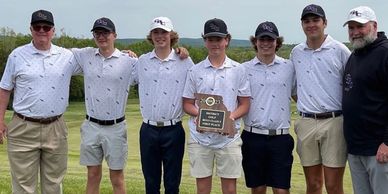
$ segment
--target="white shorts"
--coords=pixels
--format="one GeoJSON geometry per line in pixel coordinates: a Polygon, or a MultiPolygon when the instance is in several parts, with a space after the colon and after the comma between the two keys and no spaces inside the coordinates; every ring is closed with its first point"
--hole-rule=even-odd
{"type": "Polygon", "coordinates": [[[188,151],[190,160],[191,170],[191,175],[196,178],[203,178],[211,176],[213,173],[214,161],[216,165],[216,172],[217,176],[224,178],[238,178],[241,176],[242,166],[242,156],[241,149],[242,141],[240,137],[225,147],[220,149],[212,148],[198,144],[196,141],[190,138],[188,145],[188,151]]]}

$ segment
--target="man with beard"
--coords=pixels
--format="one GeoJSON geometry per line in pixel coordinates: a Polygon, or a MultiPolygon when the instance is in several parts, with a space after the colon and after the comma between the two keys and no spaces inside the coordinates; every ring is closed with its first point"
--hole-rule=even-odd
{"type": "Polygon", "coordinates": [[[377,32],[377,21],[375,13],[371,8],[365,6],[361,6],[351,10],[348,16],[348,20],[344,25],[348,25],[348,33],[350,42],[354,49],[346,65],[343,81],[343,98],[344,132],[348,150],[348,158],[352,178],[354,194],[382,194],[388,191],[388,107],[388,41],[384,32],[377,32]]]}

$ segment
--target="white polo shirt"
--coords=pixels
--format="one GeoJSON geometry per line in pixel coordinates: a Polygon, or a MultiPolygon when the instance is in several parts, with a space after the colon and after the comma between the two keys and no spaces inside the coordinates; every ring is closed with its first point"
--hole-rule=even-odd
{"type": "MultiPolygon", "coordinates": [[[[226,58],[222,66],[218,68],[214,68],[211,64],[208,58],[207,58],[190,69],[188,74],[183,97],[191,99],[195,99],[194,93],[199,93],[219,95],[223,97],[223,102],[227,109],[232,112],[237,108],[238,105],[237,96],[246,97],[251,96],[250,88],[248,80],[245,74],[245,70],[243,66],[227,57],[226,58]]],[[[189,121],[189,125],[191,137],[200,144],[214,148],[222,148],[231,142],[237,139],[240,135],[239,131],[241,124],[241,119],[235,120],[235,127],[238,131],[234,137],[235,138],[229,138],[228,136],[224,136],[217,133],[207,132],[201,133],[197,132],[195,122],[195,117],[191,117],[189,121]]]]}
{"type": "Polygon", "coordinates": [[[119,118],[125,115],[125,111],[130,85],[133,81],[132,73],[137,60],[128,56],[127,54],[123,53],[116,49],[112,54],[112,55],[106,58],[100,54],[98,48],[84,48],[80,49],[72,49],[76,60],[83,69],[84,79],[85,101],[87,114],[92,117],[102,120],[111,120],[119,118]]]}
{"type": "Polygon", "coordinates": [[[41,51],[37,49],[31,43],[19,47],[13,50],[9,56],[4,73],[1,80],[0,87],[6,90],[14,90],[13,109],[24,116],[36,118],[45,118],[63,114],[68,104],[69,88],[71,76],[80,72],[80,67],[71,62],[73,55],[70,51],[64,48],[51,44],[50,50],[46,51],[41,51]]]}
{"type": "Polygon", "coordinates": [[[295,73],[293,64],[289,61],[278,56],[277,55],[272,63],[267,65],[263,63],[256,57],[249,61],[242,64],[245,67],[247,76],[250,84],[251,94],[251,107],[248,114],[244,118],[245,125],[269,130],[278,129],[288,129],[290,126],[290,107],[291,95],[296,95],[295,86],[295,73]]]}
{"type": "Polygon", "coordinates": [[[150,52],[139,57],[139,59],[137,63],[134,77],[139,87],[140,109],[144,119],[154,121],[166,121],[174,119],[181,119],[183,114],[182,103],[182,95],[188,69],[194,65],[190,57],[182,61],[173,49],[170,54],[167,58],[163,60],[157,57],[155,51],[150,52]]]}
{"type": "Polygon", "coordinates": [[[298,98],[297,107],[299,111],[310,113],[320,113],[334,111],[342,109],[341,100],[342,102],[342,79],[345,65],[350,54],[349,49],[343,44],[333,39],[331,36],[327,35],[327,36],[321,47],[315,50],[309,48],[305,42],[299,44],[291,50],[290,58],[295,67],[297,83],[297,94],[298,98]]]}

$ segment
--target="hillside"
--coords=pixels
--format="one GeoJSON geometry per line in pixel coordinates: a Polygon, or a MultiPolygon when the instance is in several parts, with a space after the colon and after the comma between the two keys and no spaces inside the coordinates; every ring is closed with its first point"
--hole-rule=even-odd
{"type": "MultiPolygon", "coordinates": [[[[180,38],[179,43],[181,45],[186,45],[194,47],[203,47],[204,43],[202,38],[180,38]]],[[[251,45],[249,40],[246,40],[232,39],[231,43],[231,47],[250,47],[251,45]]],[[[145,40],[143,39],[138,39],[129,38],[125,39],[117,39],[118,42],[124,45],[131,44],[145,40]]]]}

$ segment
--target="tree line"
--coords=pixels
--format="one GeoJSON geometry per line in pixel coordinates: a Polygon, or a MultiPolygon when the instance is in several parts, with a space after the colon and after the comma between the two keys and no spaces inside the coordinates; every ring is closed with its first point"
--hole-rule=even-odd
{"type": "MultiPolygon", "coordinates": [[[[22,45],[30,43],[32,39],[31,35],[27,35],[16,33],[11,29],[6,27],[0,27],[0,77],[2,77],[8,56],[12,50],[22,45]]],[[[53,38],[53,43],[61,47],[70,48],[96,47],[93,39],[79,38],[70,37],[65,33],[64,29],[60,29],[58,34],[53,38]]],[[[227,55],[232,59],[241,63],[252,59],[255,55],[254,49],[250,47],[234,47],[231,45],[227,51],[227,55]]],[[[83,76],[73,76],[71,81],[69,101],[84,101],[83,76]]],[[[124,44],[116,43],[114,46],[120,50],[131,50],[140,55],[152,51],[153,47],[147,40],[131,44],[124,44]]],[[[195,47],[187,45],[180,45],[178,42],[178,45],[187,48],[194,63],[197,63],[204,59],[207,55],[207,50],[203,47],[195,47]]],[[[291,50],[294,45],[285,45],[276,53],[283,58],[288,58],[291,50]]],[[[133,86],[130,91],[129,98],[138,98],[137,86],[133,86]]]]}

